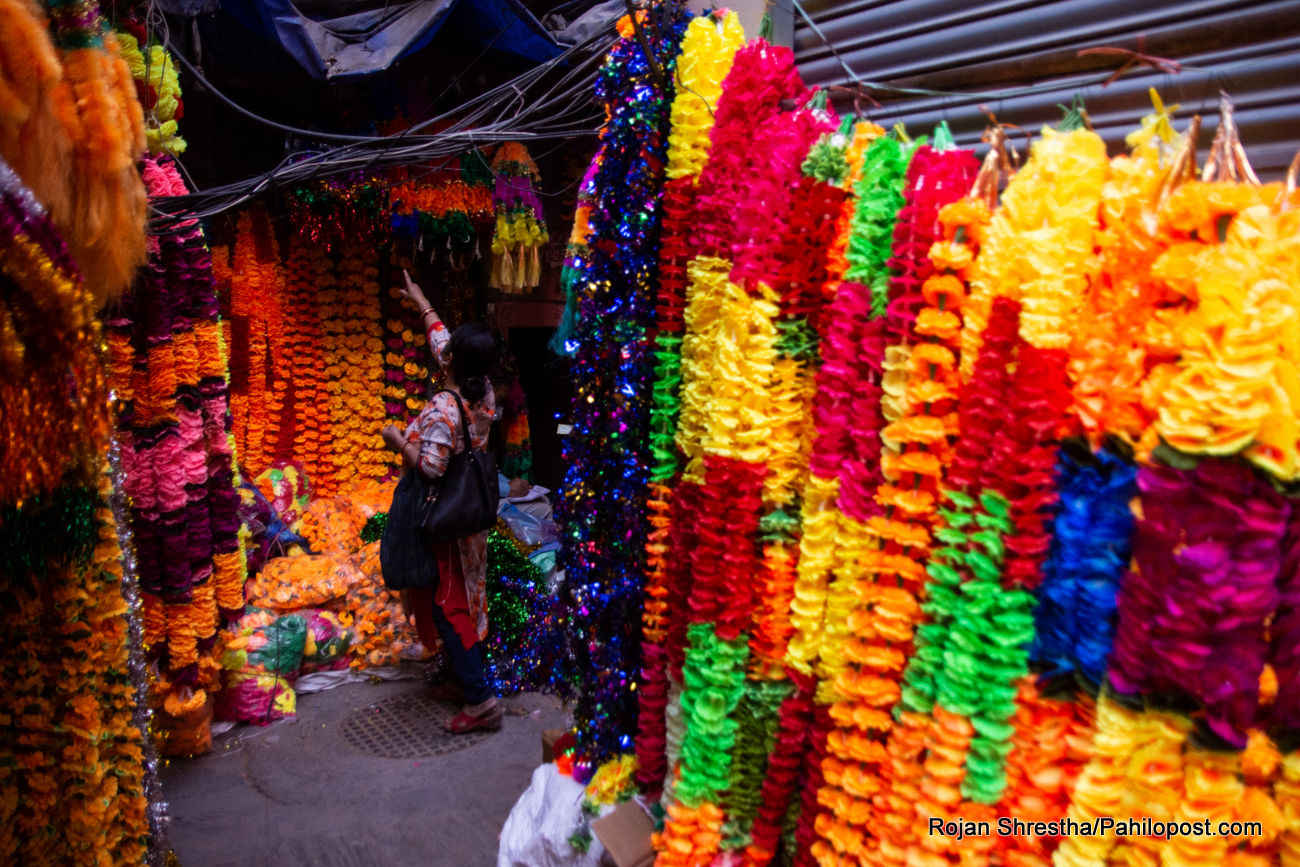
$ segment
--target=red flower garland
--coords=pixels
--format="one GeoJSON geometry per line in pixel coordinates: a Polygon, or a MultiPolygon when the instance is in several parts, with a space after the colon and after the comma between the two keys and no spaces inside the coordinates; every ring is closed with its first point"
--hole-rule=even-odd
{"type": "Polygon", "coordinates": [[[752,540],[758,529],[762,487],[766,467],[712,455],[705,455],[705,479],[698,506],[697,541],[690,555],[694,582],[689,599],[689,620],[694,623],[715,622],[718,639],[732,641],[748,628],[753,605],[754,577],[759,568],[752,540]]]}
{"type": "Polygon", "coordinates": [[[751,828],[751,844],[745,851],[744,867],[765,867],[775,855],[792,795],[799,782],[814,715],[815,678],[792,670],[787,672],[797,688],[781,705],[777,730],[761,792],[761,805],[751,828]]]}

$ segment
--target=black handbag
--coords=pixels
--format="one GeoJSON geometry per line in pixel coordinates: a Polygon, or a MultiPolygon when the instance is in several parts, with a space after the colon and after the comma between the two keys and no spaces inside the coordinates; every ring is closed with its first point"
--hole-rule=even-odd
{"type": "Polygon", "coordinates": [[[435,555],[421,533],[417,524],[419,510],[430,482],[416,468],[402,476],[396,488],[380,543],[380,561],[384,586],[390,590],[425,589],[437,586],[440,577],[435,555]]]}
{"type": "Polygon", "coordinates": [[[499,495],[494,462],[486,452],[473,449],[465,407],[459,394],[444,389],[453,395],[459,408],[464,448],[450,457],[445,471],[438,479],[429,480],[418,509],[416,523],[428,541],[439,541],[462,538],[486,531],[495,525],[499,495]]]}

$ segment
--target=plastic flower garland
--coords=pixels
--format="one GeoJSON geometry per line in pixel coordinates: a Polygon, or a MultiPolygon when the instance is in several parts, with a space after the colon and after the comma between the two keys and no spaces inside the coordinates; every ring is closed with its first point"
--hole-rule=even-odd
{"type": "Polygon", "coordinates": [[[242,469],[253,477],[268,466],[274,454],[280,421],[280,405],[271,383],[288,378],[283,315],[279,302],[283,292],[278,245],[265,211],[255,209],[240,216],[236,243],[231,254],[227,305],[232,324],[230,350],[231,407],[235,445],[242,469]]]}
{"type": "MultiPolygon", "coordinates": [[[[318,298],[324,341],[327,382],[325,388],[333,438],[332,451],[333,471],[314,481],[322,492],[341,489],[354,480],[379,479],[385,475],[394,458],[384,446],[379,435],[385,420],[385,405],[379,384],[383,381],[383,341],[376,250],[345,243],[338,269],[338,288],[318,291],[318,298]]],[[[412,379],[426,379],[428,368],[410,361],[403,369],[412,379]]]]}
{"type": "Polygon", "coordinates": [[[679,461],[675,438],[680,405],[678,395],[681,379],[681,348],[688,263],[693,253],[689,242],[696,179],[707,153],[708,135],[713,123],[712,107],[721,91],[722,81],[743,38],[737,14],[729,13],[719,24],[709,17],[693,18],[683,37],[676,73],[680,86],[673,101],[664,193],[659,266],[660,282],[656,305],[655,371],[650,422],[650,446],[656,463],[650,473],[649,521],[654,528],[647,538],[643,660],[637,747],[639,784],[655,793],[667,771],[665,709],[668,691],[667,657],[662,646],[667,634],[663,627],[667,619],[669,529],[672,523],[671,488],[667,485],[677,473],[679,461]]]}
{"type": "Polygon", "coordinates": [[[493,258],[491,285],[506,292],[530,291],[540,283],[540,247],[549,241],[542,205],[533,184],[541,180],[537,168],[524,145],[518,142],[505,142],[493,157],[492,169],[497,178],[493,199],[496,209],[496,228],[492,244],[493,258]]]}
{"type": "MultiPolygon", "coordinates": [[[[231,442],[227,432],[228,392],[225,357],[217,324],[217,300],[210,269],[210,257],[197,226],[157,240],[152,264],[108,321],[124,490],[130,498],[130,518],[146,624],[144,639],[152,661],[158,661],[163,698],[201,706],[210,690],[218,688],[215,641],[219,619],[232,620],[243,615],[246,566],[238,516],[231,442]]],[[[152,195],[181,195],[188,192],[172,160],[145,158],[143,173],[152,195]]]]}
{"type": "Polygon", "coordinates": [[[1128,503],[1137,494],[1136,469],[1106,448],[1094,454],[1078,444],[1060,451],[1056,471],[1061,507],[1054,524],[1054,535],[1035,616],[1036,634],[1032,657],[1053,665],[1057,671],[1075,669],[1094,683],[1101,683],[1113,640],[1117,592],[1131,555],[1131,538],[1134,522],[1128,503]]]}
{"type": "Polygon", "coordinates": [[[140,102],[148,115],[145,127],[147,150],[154,155],[169,154],[173,156],[184,152],[188,144],[178,134],[178,121],[184,113],[177,67],[170,55],[161,45],[149,45],[146,38],[147,56],[142,52],[137,36],[121,31],[117,35],[122,56],[129,68],[141,97],[140,102]]]}
{"type": "MultiPolygon", "coordinates": [[[[578,325],[573,336],[575,380],[574,435],[566,441],[565,456],[569,463],[558,513],[568,538],[560,556],[567,576],[560,592],[564,615],[558,619],[567,644],[562,687],[576,687],[575,732],[579,746],[574,778],[584,778],[604,756],[631,748],[637,703],[630,690],[641,661],[638,623],[644,577],[646,522],[644,507],[649,468],[650,348],[646,333],[654,307],[653,282],[657,262],[658,208],[672,94],[659,89],[637,39],[623,37],[612,48],[597,82],[597,95],[607,109],[591,202],[589,248],[574,288],[578,325]]],[[[652,44],[659,68],[672,75],[689,17],[683,12],[652,44]]]]}
{"type": "MultiPolygon", "coordinates": [[[[1175,139],[1166,110],[1152,89],[1157,112],[1142,119],[1142,127],[1127,138],[1132,153],[1111,159],[1108,179],[1102,188],[1101,231],[1096,235],[1101,258],[1101,272],[1083,306],[1070,350],[1069,370],[1074,386],[1074,409],[1094,445],[1108,432],[1136,445],[1155,417],[1141,386],[1150,369],[1163,358],[1162,347],[1148,343],[1146,327],[1156,313],[1156,303],[1164,294],[1150,271],[1171,240],[1170,233],[1160,225],[1157,210],[1162,190],[1173,181],[1171,160],[1164,150],[1175,139]]],[[[1178,146],[1179,154],[1191,148],[1185,137],[1178,146]]]]}
{"type": "Polygon", "coordinates": [[[1177,690],[1204,701],[1209,727],[1227,741],[1243,747],[1258,711],[1260,677],[1268,654],[1265,623],[1279,602],[1277,584],[1290,503],[1244,466],[1210,458],[1191,470],[1143,467],[1137,477],[1142,496],[1142,514],[1134,538],[1134,558],[1137,568],[1122,585],[1110,679],[1119,693],[1177,690]]]}
{"type": "Polygon", "coordinates": [[[399,289],[404,286],[403,265],[411,262],[400,259],[395,252],[390,254],[388,276],[391,286],[380,295],[381,319],[384,325],[383,354],[383,391],[386,420],[404,429],[425,406],[429,375],[427,339],[414,306],[400,297],[399,289]]]}
{"type": "Polygon", "coordinates": [[[333,263],[320,246],[311,244],[299,235],[291,239],[285,278],[285,291],[282,299],[288,369],[284,376],[285,393],[281,400],[285,415],[275,455],[277,459],[291,458],[301,462],[308,479],[319,484],[329,463],[332,436],[326,400],[322,325],[318,314],[317,289],[333,282],[333,263]]]}

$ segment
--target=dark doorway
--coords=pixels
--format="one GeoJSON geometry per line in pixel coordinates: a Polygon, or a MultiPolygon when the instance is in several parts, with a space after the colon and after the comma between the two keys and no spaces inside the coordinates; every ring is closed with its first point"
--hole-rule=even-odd
{"type": "Polygon", "coordinates": [[[535,482],[554,491],[559,489],[566,467],[561,455],[562,438],[557,432],[557,426],[567,420],[570,414],[573,392],[569,358],[555,355],[548,345],[556,329],[548,327],[510,327],[508,338],[509,346],[518,363],[521,383],[528,405],[535,482]]]}

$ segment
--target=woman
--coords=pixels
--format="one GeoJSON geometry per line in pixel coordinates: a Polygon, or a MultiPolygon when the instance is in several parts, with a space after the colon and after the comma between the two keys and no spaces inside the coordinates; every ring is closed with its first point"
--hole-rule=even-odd
{"type": "MultiPolygon", "coordinates": [[[[462,712],[443,723],[450,733],[500,729],[503,714],[487,682],[478,643],[487,635],[486,570],[486,531],[464,538],[430,544],[440,574],[436,588],[402,591],[403,611],[415,613],[417,633],[426,647],[434,647],[439,637],[450,659],[455,683],[432,688],[433,697],[463,702],[462,712]]],[[[465,444],[458,403],[450,393],[437,393],[405,432],[390,424],[383,432],[384,443],[402,455],[404,467],[433,480],[445,472],[450,456],[466,448],[483,449],[496,414],[495,399],[487,374],[499,356],[491,332],[483,324],[464,324],[451,334],[408,273],[402,296],[416,303],[434,360],[443,368],[445,388],[460,396],[467,412],[471,444],[465,444]]]]}

